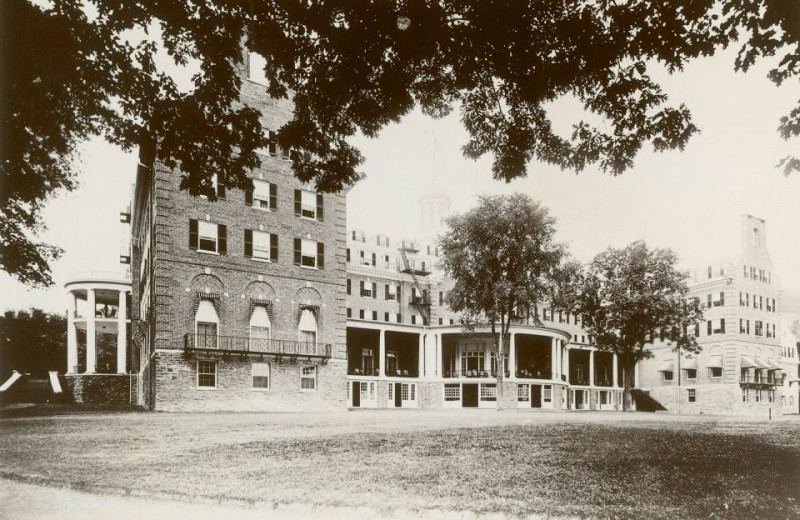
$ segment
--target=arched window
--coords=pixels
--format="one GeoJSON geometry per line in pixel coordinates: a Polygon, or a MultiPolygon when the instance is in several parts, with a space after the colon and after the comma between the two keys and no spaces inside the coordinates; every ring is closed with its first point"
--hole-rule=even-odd
{"type": "Polygon", "coordinates": [[[263,305],[258,305],[254,307],[249,324],[250,344],[251,350],[260,351],[268,351],[271,329],[271,324],[267,310],[263,305]]]}
{"type": "Polygon", "coordinates": [[[299,325],[299,341],[307,345],[312,346],[316,346],[317,326],[316,319],[313,312],[309,309],[304,309],[301,314],[299,325]]]}
{"type": "Polygon", "coordinates": [[[199,348],[217,348],[218,327],[219,319],[215,308],[213,304],[210,300],[200,300],[195,317],[195,323],[196,345],[199,348]]]}

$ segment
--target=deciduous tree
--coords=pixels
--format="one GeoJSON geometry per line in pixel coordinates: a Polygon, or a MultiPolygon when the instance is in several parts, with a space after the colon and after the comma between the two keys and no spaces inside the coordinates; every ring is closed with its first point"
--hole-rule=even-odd
{"type": "Polygon", "coordinates": [[[564,246],[554,241],[555,220],[541,204],[522,194],[507,196],[485,196],[480,198],[476,207],[464,214],[450,217],[448,221],[449,230],[440,240],[443,267],[447,276],[454,280],[454,286],[448,294],[448,304],[453,311],[462,313],[466,326],[487,322],[492,333],[496,363],[495,369],[498,386],[498,407],[502,406],[502,386],[509,329],[514,317],[525,316],[541,302],[549,299],[555,286],[563,276],[563,268],[567,254],[564,246]]]}
{"type": "Polygon", "coordinates": [[[0,319],[0,379],[4,380],[13,370],[42,376],[51,370],[66,372],[66,343],[67,321],[65,316],[46,312],[33,308],[29,310],[7,311],[0,319]]]}
{"type": "MultiPolygon", "coordinates": [[[[238,102],[241,80],[237,66],[243,62],[242,44],[265,57],[269,84],[263,94],[278,98],[292,94],[295,105],[292,119],[277,132],[280,146],[293,151],[291,164],[298,179],[315,182],[321,191],[335,191],[358,180],[362,156],[347,140],[358,132],[371,136],[418,106],[430,116],[441,117],[458,106],[469,137],[463,149],[469,159],[493,153],[493,176],[507,181],[523,175],[532,159],[579,171],[592,163],[615,176],[629,168],[643,145],[659,151],[682,148],[697,130],[686,106],[669,106],[666,95],[647,70],[654,63],[679,71],[687,61],[738,41],[744,43],[735,67],[746,71],[758,57],[784,54],[770,76],[777,83],[796,79],[800,66],[800,17],[794,0],[710,0],[653,2],[649,0],[481,1],[404,0],[380,2],[265,0],[145,0],[134,2],[115,0],[5,0],[0,3],[2,68],[0,187],[0,267],[27,284],[50,284],[49,263],[60,251],[35,241],[42,203],[58,190],[74,188],[76,146],[90,135],[102,136],[128,151],[139,146],[142,163],[150,164],[155,157],[171,168],[180,165],[181,188],[215,199],[211,175],[223,176],[229,188],[252,188],[246,173],[260,162],[254,150],[266,144],[256,110],[238,102]],[[573,96],[601,122],[575,121],[571,137],[554,133],[546,106],[563,96],[573,96]],[[191,88],[185,91],[156,63],[161,48],[179,65],[196,64],[191,88]]],[[[779,122],[784,138],[800,135],[800,106],[779,122]]],[[[788,156],[783,162],[787,173],[800,168],[799,160],[788,156]]]]}
{"type": "Polygon", "coordinates": [[[703,317],[703,310],[697,298],[687,298],[687,274],[676,269],[677,256],[669,249],[651,249],[639,240],[622,249],[610,248],[596,256],[579,278],[574,281],[572,293],[565,297],[572,301],[572,310],[582,316],[583,327],[598,350],[617,354],[624,374],[624,393],[623,406],[626,411],[631,409],[631,391],[636,363],[652,356],[648,346],[663,338],[676,349],[688,352],[698,352],[700,348],[693,333],[694,327],[703,317]]]}

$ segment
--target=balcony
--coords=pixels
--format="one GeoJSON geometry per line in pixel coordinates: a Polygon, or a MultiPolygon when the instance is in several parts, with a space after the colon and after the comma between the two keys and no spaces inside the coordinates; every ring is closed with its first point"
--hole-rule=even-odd
{"type": "Polygon", "coordinates": [[[407,377],[414,378],[418,377],[418,370],[410,370],[400,369],[394,370],[386,369],[386,376],[391,377],[407,377]]]}
{"type": "MultiPolygon", "coordinates": [[[[456,371],[443,371],[443,378],[496,378],[497,375],[495,371],[491,371],[491,372],[483,370],[479,371],[480,370],[474,370],[456,371]]],[[[505,375],[506,378],[510,377],[510,371],[506,370],[505,375]]]]}
{"type": "Polygon", "coordinates": [[[331,344],[309,343],[296,341],[229,336],[218,336],[187,333],[184,337],[184,351],[215,351],[227,353],[273,355],[279,357],[301,357],[330,358],[332,350],[331,344]]]}
{"type": "Polygon", "coordinates": [[[757,386],[780,386],[783,384],[782,379],[775,378],[750,375],[741,375],[740,378],[740,385],[757,386]]]}
{"type": "Polygon", "coordinates": [[[348,368],[348,375],[372,376],[378,376],[379,372],[378,368],[348,368]]]}

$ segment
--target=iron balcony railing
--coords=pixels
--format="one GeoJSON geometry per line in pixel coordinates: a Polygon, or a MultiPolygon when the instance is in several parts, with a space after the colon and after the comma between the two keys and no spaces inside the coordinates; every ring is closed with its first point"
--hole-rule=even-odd
{"type": "Polygon", "coordinates": [[[364,368],[366,369],[358,368],[348,368],[348,375],[355,375],[374,376],[378,376],[379,372],[378,368],[364,368]]]}
{"type": "Polygon", "coordinates": [[[744,375],[740,377],[740,384],[751,384],[772,385],[776,385],[778,386],[783,384],[783,380],[775,378],[763,377],[751,375],[744,375]]]}
{"type": "Polygon", "coordinates": [[[310,356],[330,358],[332,350],[331,344],[314,343],[286,340],[256,338],[233,336],[221,336],[187,333],[184,337],[184,350],[212,350],[242,353],[251,353],[296,356],[310,356]]]}

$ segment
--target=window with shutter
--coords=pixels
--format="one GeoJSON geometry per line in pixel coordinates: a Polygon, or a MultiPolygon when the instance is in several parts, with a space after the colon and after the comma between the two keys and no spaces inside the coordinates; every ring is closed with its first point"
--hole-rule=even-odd
{"type": "Polygon", "coordinates": [[[272,210],[276,209],[271,206],[271,196],[273,184],[268,182],[257,180],[253,180],[254,188],[252,195],[252,206],[264,210],[272,210]]]}
{"type": "Polygon", "coordinates": [[[201,251],[214,252],[218,252],[219,232],[221,227],[225,227],[206,221],[196,221],[198,225],[198,236],[197,249],[201,251]]]}
{"type": "Polygon", "coordinates": [[[254,259],[269,261],[271,260],[271,236],[269,233],[261,231],[252,231],[252,237],[253,241],[252,248],[252,255],[254,259]]]}

